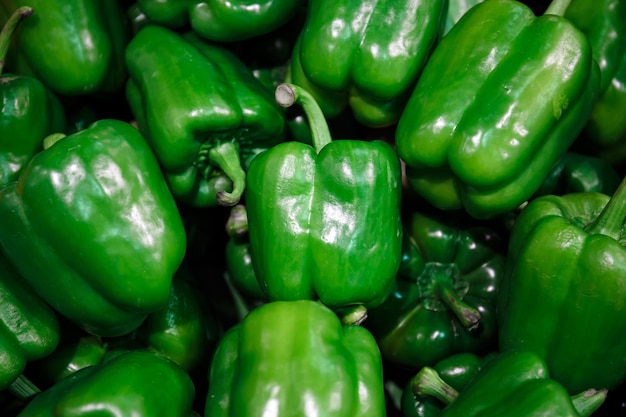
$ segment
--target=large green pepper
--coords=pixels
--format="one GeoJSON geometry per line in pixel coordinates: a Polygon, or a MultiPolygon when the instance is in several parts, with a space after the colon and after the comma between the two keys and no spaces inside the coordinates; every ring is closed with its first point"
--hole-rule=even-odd
{"type": "Polygon", "coordinates": [[[39,295],[56,310],[91,333],[103,336],[115,336],[133,331],[151,313],[165,306],[168,299],[173,275],[181,262],[186,248],[185,233],[181,218],[154,156],[140,133],[129,124],[116,120],[101,120],[82,131],[60,139],[33,157],[17,181],[11,183],[0,190],[0,244],[10,260],[39,295]]]}
{"type": "Polygon", "coordinates": [[[584,126],[598,92],[599,70],[593,59],[590,45],[584,34],[559,14],[564,12],[567,1],[555,0],[543,16],[537,17],[525,4],[512,0],[492,0],[480,3],[469,10],[438,44],[422,73],[398,124],[396,138],[398,153],[408,166],[406,172],[409,183],[416,192],[436,207],[445,210],[465,208],[473,217],[487,218],[511,211],[527,200],[539,187],[556,162],[563,156],[584,126]]]}
{"type": "Polygon", "coordinates": [[[119,1],[101,0],[74,0],[70,2],[63,0],[1,0],[0,5],[0,22],[5,21],[13,10],[26,5],[32,7],[35,11],[33,17],[24,22],[16,34],[15,53],[9,61],[8,67],[17,74],[26,74],[36,77],[54,92],[63,95],[82,95],[96,93],[110,93],[121,89],[126,78],[126,72],[123,54],[128,38],[125,16],[119,1]]]}
{"type": "Polygon", "coordinates": [[[307,20],[292,53],[291,77],[290,81],[307,89],[316,99],[327,117],[334,118],[349,105],[357,120],[367,126],[376,127],[396,124],[408,97],[431,51],[441,35],[446,14],[447,0],[407,0],[382,2],[370,0],[348,3],[331,0],[313,0],[308,2],[307,20]]]}
{"type": "Polygon", "coordinates": [[[120,354],[101,364],[84,368],[72,374],[38,395],[19,413],[17,417],[32,417],[55,416],[74,417],[90,415],[125,417],[193,417],[192,404],[195,394],[194,386],[188,374],[174,363],[166,358],[150,352],[131,351],[120,354]]]}
{"type": "Polygon", "coordinates": [[[245,65],[225,49],[202,41],[190,33],[185,38],[168,29],[157,26],[147,26],[135,35],[125,51],[130,76],[127,86],[127,98],[141,130],[150,144],[163,168],[174,198],[195,206],[235,205],[245,189],[244,159],[261,147],[267,148],[283,140],[285,133],[284,115],[269,93],[252,75],[245,65]]]}
{"type": "Polygon", "coordinates": [[[474,375],[463,389],[459,392],[443,381],[433,369],[428,367],[422,369],[412,381],[412,388],[417,396],[434,396],[447,405],[438,416],[443,417],[496,417],[505,416],[509,417],[548,416],[571,417],[589,417],[600,407],[606,398],[607,391],[590,388],[572,397],[563,386],[551,378],[546,364],[534,353],[511,351],[499,354],[491,359],[474,375]]]}
{"type": "Polygon", "coordinates": [[[299,142],[284,142],[260,154],[251,162],[247,179],[246,203],[251,256],[258,283],[271,300],[320,299],[323,303],[333,307],[361,304],[372,306],[380,303],[390,290],[400,263],[402,234],[400,212],[401,178],[399,159],[391,146],[383,141],[341,140],[332,141],[323,115],[312,96],[298,86],[283,84],[276,89],[276,99],[286,107],[296,103],[301,104],[311,125],[315,147],[299,142]]]}
{"type": "Polygon", "coordinates": [[[375,341],[367,330],[357,325],[342,325],[337,316],[330,310],[318,302],[307,300],[295,301],[277,301],[263,305],[251,311],[242,322],[229,330],[218,345],[209,374],[209,386],[204,417],[313,415],[326,416],[382,417],[385,411],[381,358],[375,341]]]}
{"type": "Polygon", "coordinates": [[[5,58],[13,32],[21,20],[32,15],[33,11],[31,7],[22,7],[14,12],[4,27],[0,36],[0,100],[2,110],[0,114],[0,184],[3,185],[16,179],[31,157],[41,149],[44,137],[51,133],[65,130],[65,117],[64,108],[55,96],[36,78],[11,74],[2,74],[5,58]]]}
{"type": "Polygon", "coordinates": [[[382,355],[387,361],[415,369],[430,365],[452,354],[464,352],[478,352],[490,349],[496,344],[496,297],[505,262],[504,243],[497,233],[485,226],[444,218],[435,214],[414,212],[407,218],[404,236],[403,259],[391,294],[379,307],[369,310],[368,317],[363,324],[375,337],[380,347],[382,355]]]}
{"type": "Polygon", "coordinates": [[[256,37],[270,32],[277,29],[287,23],[297,12],[305,0],[257,0],[253,2],[240,0],[137,0],[138,7],[151,21],[157,24],[172,28],[179,28],[190,25],[194,32],[208,40],[225,42],[236,41],[256,37]]]}
{"type": "Polygon", "coordinates": [[[534,352],[546,362],[553,378],[573,393],[592,387],[612,389],[626,380],[626,343],[623,336],[626,332],[626,255],[623,229],[626,216],[626,181],[623,181],[612,198],[601,193],[578,193],[561,196],[544,196],[531,201],[521,212],[514,225],[509,243],[507,272],[502,281],[498,310],[500,350],[526,350],[534,352]]]}

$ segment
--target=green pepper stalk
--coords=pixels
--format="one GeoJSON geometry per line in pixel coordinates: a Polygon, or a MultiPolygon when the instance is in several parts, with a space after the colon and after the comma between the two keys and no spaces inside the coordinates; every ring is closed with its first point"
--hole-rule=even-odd
{"type": "Polygon", "coordinates": [[[31,16],[34,11],[31,7],[26,6],[22,6],[15,11],[10,17],[3,27],[0,33],[0,73],[1,75],[4,68],[6,54],[8,50],[11,38],[14,31],[22,20],[31,16]]]}

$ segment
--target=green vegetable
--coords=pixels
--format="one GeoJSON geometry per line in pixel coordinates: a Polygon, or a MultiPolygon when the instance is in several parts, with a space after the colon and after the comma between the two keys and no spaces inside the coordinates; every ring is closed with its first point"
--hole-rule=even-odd
{"type": "Polygon", "coordinates": [[[548,364],[551,376],[573,394],[591,387],[613,389],[626,380],[626,347],[623,336],[626,331],[626,287],[623,282],[626,275],[626,250],[624,246],[623,224],[626,217],[626,182],[624,180],[612,197],[599,193],[578,193],[561,196],[544,196],[531,201],[521,212],[514,225],[509,243],[507,274],[503,277],[498,309],[500,350],[526,350],[534,352],[548,364]]]}
{"type": "Polygon", "coordinates": [[[130,75],[126,90],[128,102],[141,130],[152,148],[163,168],[170,188],[176,199],[195,206],[236,205],[243,193],[245,186],[244,160],[262,148],[267,148],[282,141],[286,130],[283,112],[264,88],[252,75],[242,62],[224,48],[203,42],[190,33],[183,37],[172,31],[158,26],[147,26],[136,34],[126,49],[126,59],[130,75]]]}
{"type": "Polygon", "coordinates": [[[149,352],[124,352],[101,364],[84,368],[63,379],[52,387],[40,393],[19,413],[17,417],[33,417],[54,416],[75,417],[89,415],[109,415],[119,417],[193,417],[191,408],[195,393],[195,388],[188,374],[174,363],[163,357],[149,352]]]}
{"type": "Polygon", "coordinates": [[[356,119],[368,127],[379,127],[396,124],[408,97],[443,29],[447,7],[447,0],[405,0],[390,2],[381,2],[370,0],[348,3],[331,0],[310,0],[308,4],[307,19],[292,54],[291,82],[308,90],[314,96],[327,118],[335,118],[349,105],[356,119]]]}
{"type": "Polygon", "coordinates": [[[298,86],[284,83],[276,89],[277,100],[285,106],[301,104],[305,110],[313,132],[314,147],[300,142],[284,142],[260,154],[251,162],[247,178],[246,203],[251,256],[258,282],[270,300],[318,299],[332,308],[364,303],[367,307],[381,303],[390,290],[400,263],[402,235],[400,213],[401,176],[399,159],[391,146],[383,141],[345,140],[332,141],[323,115],[312,96],[298,86]]]}
{"type": "Polygon", "coordinates": [[[22,170],[35,153],[41,150],[44,137],[51,133],[65,130],[65,115],[64,108],[55,96],[37,79],[33,77],[10,74],[2,74],[6,54],[12,34],[22,20],[32,15],[33,11],[31,7],[22,7],[15,11],[4,27],[0,36],[0,103],[2,103],[0,118],[0,185],[16,180],[22,170]]]}
{"type": "Polygon", "coordinates": [[[7,257],[33,288],[35,292],[60,313],[94,335],[115,336],[127,333],[137,328],[147,315],[165,306],[168,300],[173,275],[181,262],[186,249],[185,233],[180,215],[154,156],[138,131],[129,124],[116,120],[101,120],[82,131],[62,138],[55,143],[47,142],[47,148],[33,157],[18,179],[0,190],[0,244],[7,257]]]}
{"type": "Polygon", "coordinates": [[[229,330],[220,341],[211,365],[204,417],[261,416],[270,411],[274,415],[299,415],[375,417],[385,416],[384,393],[381,358],[375,341],[368,331],[358,325],[342,325],[334,313],[318,302],[307,300],[295,301],[278,301],[265,304],[251,311],[242,322],[229,330]]]}
{"type": "Polygon", "coordinates": [[[121,89],[126,78],[126,72],[123,54],[128,38],[125,16],[119,1],[101,0],[74,0],[70,2],[63,0],[3,0],[0,4],[0,22],[6,21],[11,13],[20,6],[30,6],[35,10],[34,15],[22,24],[16,34],[16,41],[7,66],[13,72],[32,76],[38,79],[55,93],[72,96],[99,93],[110,93],[121,89]]]}
{"type": "Polygon", "coordinates": [[[463,208],[475,218],[490,218],[513,210],[526,201],[540,186],[552,168],[566,152],[581,131],[590,113],[599,88],[599,69],[592,56],[591,46],[583,33],[561,15],[568,1],[555,0],[543,16],[537,17],[525,4],[512,0],[495,0],[480,3],[468,11],[435,48],[403,112],[397,128],[395,140],[400,157],[406,162],[408,182],[415,192],[439,209],[448,210],[463,208]]]}
{"type": "Polygon", "coordinates": [[[433,364],[455,353],[484,351],[497,343],[496,308],[496,297],[506,258],[504,254],[505,242],[490,228],[473,222],[457,221],[441,215],[418,212],[412,212],[407,218],[405,227],[402,262],[391,294],[381,305],[368,311],[368,317],[363,324],[375,336],[384,359],[390,362],[414,369],[433,364]]]}
{"type": "Polygon", "coordinates": [[[488,361],[474,376],[460,392],[444,382],[432,368],[423,368],[412,381],[412,387],[416,396],[431,395],[448,404],[438,416],[443,417],[451,417],[460,416],[464,417],[535,416],[590,417],[603,403],[607,394],[606,390],[589,389],[573,397],[557,382],[551,379],[545,363],[534,353],[509,351],[496,356],[488,361]]]}
{"type": "Polygon", "coordinates": [[[190,25],[194,32],[207,40],[227,42],[253,38],[274,31],[288,22],[304,4],[304,0],[259,0],[252,2],[245,0],[137,0],[138,7],[154,23],[172,28],[179,28],[190,25]]]}

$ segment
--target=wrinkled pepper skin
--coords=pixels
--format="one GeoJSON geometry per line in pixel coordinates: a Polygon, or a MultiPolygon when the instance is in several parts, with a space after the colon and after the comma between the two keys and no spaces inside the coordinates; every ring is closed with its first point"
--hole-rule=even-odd
{"type": "Polygon", "coordinates": [[[367,330],[357,325],[342,325],[335,313],[318,302],[307,300],[295,301],[278,301],[265,304],[251,311],[242,322],[229,330],[221,340],[216,351],[209,374],[209,388],[203,417],[254,416],[270,415],[278,417],[311,414],[330,417],[384,417],[385,411],[381,358],[375,341],[367,330]]]}
{"type": "MultiPolygon", "coordinates": [[[[441,412],[440,417],[453,417],[548,416],[571,417],[589,417],[606,400],[607,390],[596,390],[591,388],[572,397],[562,385],[551,379],[548,368],[540,357],[530,352],[521,352],[511,351],[496,355],[487,362],[441,412]]],[[[416,383],[419,373],[413,381],[413,389],[418,391],[424,387],[423,383],[416,383]]],[[[449,395],[451,390],[445,390],[449,395]]]]}
{"type": "Polygon", "coordinates": [[[484,226],[452,221],[433,214],[414,212],[407,219],[404,233],[403,258],[392,292],[381,305],[368,311],[368,317],[362,325],[370,330],[378,342],[383,358],[390,362],[414,369],[433,364],[453,354],[464,352],[480,352],[497,345],[496,306],[496,297],[506,258],[503,250],[505,243],[494,231],[484,226]]]}
{"type": "Polygon", "coordinates": [[[263,35],[277,29],[287,23],[304,3],[304,0],[257,0],[252,2],[248,0],[141,0],[137,0],[137,4],[142,12],[154,23],[172,28],[179,28],[189,25],[197,35],[212,41],[227,42],[243,40],[263,35]]]}
{"type": "Polygon", "coordinates": [[[299,142],[286,142],[275,146],[252,160],[247,178],[246,203],[251,257],[258,282],[270,300],[318,299],[332,308],[360,304],[369,308],[381,303],[390,290],[400,263],[402,232],[400,213],[401,183],[400,163],[394,149],[385,141],[345,140],[332,140],[323,115],[312,96],[298,86],[283,84],[277,88],[277,99],[287,105],[301,104],[311,125],[315,147],[299,142]]]}
{"type": "Polygon", "coordinates": [[[112,93],[122,88],[126,77],[126,71],[124,61],[124,49],[129,36],[124,12],[118,1],[102,0],[76,0],[69,2],[62,0],[1,0],[0,5],[0,23],[4,22],[12,11],[21,6],[30,6],[35,10],[34,15],[23,23],[17,32],[14,46],[15,52],[9,60],[7,66],[12,72],[36,77],[56,94],[74,96],[98,93],[112,93]]]}
{"type": "Polygon", "coordinates": [[[390,2],[382,2],[369,0],[349,3],[326,0],[313,0],[308,2],[307,20],[293,51],[290,82],[303,87],[313,95],[328,118],[333,118],[339,115],[346,107],[350,107],[356,119],[367,127],[381,127],[395,124],[419,75],[443,29],[447,7],[447,0],[405,0],[390,2]]]}
{"type": "Polygon", "coordinates": [[[172,278],[182,259],[186,248],[185,231],[178,210],[153,154],[140,133],[129,124],[118,120],[100,120],[82,131],[62,138],[33,157],[17,181],[9,184],[0,191],[0,212],[4,220],[0,224],[0,244],[9,259],[38,294],[57,311],[90,333],[100,336],[118,336],[132,331],[151,313],[165,306],[169,297],[172,278]]]}
{"type": "Polygon", "coordinates": [[[56,313],[37,296],[11,264],[4,255],[0,254],[0,317],[0,391],[8,388],[23,372],[27,363],[44,357],[52,353],[59,343],[60,337],[60,328],[56,313]]]}
{"type": "Polygon", "coordinates": [[[19,413],[17,417],[51,417],[55,416],[74,417],[90,415],[125,417],[193,417],[191,409],[195,391],[192,381],[187,373],[170,360],[150,352],[130,351],[121,354],[99,365],[90,366],[74,373],[38,395],[19,413]]]}
{"type": "Polygon", "coordinates": [[[527,200],[539,187],[553,166],[565,153],[577,137],[590,113],[599,88],[599,69],[593,58],[590,44],[583,33],[558,14],[558,1],[539,18],[524,4],[511,0],[496,0],[480,3],[468,11],[434,49],[398,122],[395,140],[399,155],[406,162],[408,182],[415,191],[434,206],[443,210],[464,209],[474,217],[484,219],[511,211],[527,200]]]}
{"type": "Polygon", "coordinates": [[[626,190],[623,182],[612,197],[599,193],[578,193],[561,196],[542,196],[532,201],[522,210],[513,227],[509,244],[507,272],[503,278],[498,303],[499,333],[500,351],[515,350],[532,351],[548,364],[552,378],[559,382],[572,394],[591,387],[613,389],[626,380],[626,346],[622,335],[626,332],[625,278],[626,274],[626,251],[624,247],[623,222],[626,215],[626,190]]]}
{"type": "Polygon", "coordinates": [[[203,42],[192,34],[182,36],[168,29],[157,26],[147,26],[135,35],[125,51],[130,76],[126,90],[127,99],[140,128],[163,167],[170,189],[177,200],[196,207],[211,207],[219,204],[236,205],[245,187],[244,160],[259,148],[267,148],[282,141],[286,131],[284,115],[269,92],[255,79],[245,65],[224,48],[203,42]]]}

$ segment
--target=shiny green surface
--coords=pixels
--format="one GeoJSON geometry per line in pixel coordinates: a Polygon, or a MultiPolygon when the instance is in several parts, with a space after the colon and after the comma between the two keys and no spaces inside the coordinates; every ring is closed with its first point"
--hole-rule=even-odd
{"type": "Polygon", "coordinates": [[[7,66],[11,72],[35,76],[55,93],[66,95],[82,95],[103,92],[113,92],[122,87],[126,76],[123,53],[128,37],[124,13],[118,1],[102,0],[76,0],[69,2],[62,0],[1,0],[0,5],[0,23],[4,23],[9,14],[19,6],[27,5],[34,9],[34,15],[25,21],[16,34],[15,55],[10,58],[7,66]]]}
{"type": "Polygon", "coordinates": [[[476,218],[489,218],[515,209],[535,192],[552,167],[563,155],[583,128],[599,89],[599,69],[593,59],[590,45],[584,35],[564,18],[551,14],[536,17],[527,6],[513,0],[496,0],[480,3],[465,14],[436,47],[421,75],[398,124],[395,141],[399,155],[406,162],[408,182],[417,193],[438,208],[446,210],[463,208],[476,218]]]}
{"type": "Polygon", "coordinates": [[[0,193],[0,212],[4,219],[0,224],[0,243],[7,256],[39,295],[59,312],[95,335],[112,336],[128,333],[137,327],[148,314],[163,307],[169,296],[172,276],[180,264],[186,248],[185,234],[181,218],[154,156],[137,130],[127,123],[115,120],[101,120],[82,131],[63,138],[35,156],[17,181],[6,186],[0,193]]]}
{"type": "Polygon", "coordinates": [[[342,2],[331,0],[314,0],[308,2],[307,20],[292,55],[291,82],[306,88],[316,99],[327,117],[336,117],[348,105],[358,120],[366,126],[379,127],[395,124],[399,118],[407,98],[443,28],[447,6],[447,0],[401,0],[342,2]]]}
{"type": "Polygon", "coordinates": [[[187,373],[171,361],[150,352],[126,352],[102,364],[88,367],[74,373],[38,395],[17,415],[21,417],[34,417],[55,416],[74,417],[91,415],[118,417],[191,417],[191,407],[195,393],[192,381],[187,373]]]}
{"type": "Polygon", "coordinates": [[[626,352],[623,335],[626,330],[626,311],[625,298],[626,254],[622,232],[626,209],[625,189],[622,183],[612,199],[601,193],[580,193],[561,196],[544,196],[530,202],[522,211],[514,225],[510,239],[507,272],[502,281],[498,310],[499,322],[499,345],[501,350],[521,349],[534,352],[546,362],[553,378],[567,388],[570,393],[577,393],[588,388],[615,388],[626,379],[626,352]]]}
{"type": "Polygon", "coordinates": [[[277,145],[252,160],[247,177],[246,203],[251,256],[258,282],[270,300],[319,299],[328,306],[339,307],[355,304],[370,306],[380,303],[390,289],[400,262],[401,248],[400,187],[400,167],[398,158],[393,148],[383,141],[331,140],[324,117],[312,98],[296,86],[299,92],[297,101],[303,105],[314,133],[315,148],[299,142],[288,142],[277,145]],[[306,104],[298,101],[306,95],[306,104]]]}
{"type": "Polygon", "coordinates": [[[449,221],[444,218],[414,211],[407,219],[404,235],[403,258],[392,292],[382,304],[368,312],[368,317],[363,324],[375,336],[385,360],[413,369],[430,366],[450,355],[463,352],[479,352],[489,348],[497,342],[496,316],[495,309],[497,292],[505,264],[504,242],[495,232],[483,226],[449,221]],[[476,321],[466,323],[463,311],[478,313],[478,317],[469,316],[476,321]],[[451,300],[446,296],[448,292],[455,295],[451,300]]]}
{"type": "Polygon", "coordinates": [[[380,417],[385,415],[382,363],[375,341],[366,329],[355,325],[342,325],[335,314],[318,302],[303,300],[299,301],[277,301],[257,307],[238,325],[227,332],[218,346],[209,375],[209,386],[204,417],[242,417],[272,415],[279,416],[380,417]]]}
{"type": "Polygon", "coordinates": [[[190,25],[194,32],[206,39],[214,41],[229,42],[252,38],[265,34],[277,29],[285,24],[293,17],[304,2],[303,0],[257,0],[252,2],[247,0],[138,0],[137,4],[142,11],[151,21],[164,26],[175,28],[190,25]]]}
{"type": "Polygon", "coordinates": [[[245,184],[244,160],[258,147],[268,147],[283,140],[286,127],[283,113],[270,94],[252,75],[242,62],[224,48],[206,43],[189,33],[183,37],[168,29],[155,26],[147,26],[136,35],[127,47],[126,58],[130,75],[126,90],[128,101],[140,127],[162,166],[173,194],[177,199],[191,205],[205,207],[218,205],[218,193],[232,194],[233,200],[227,204],[234,205],[243,191],[245,184]]]}

